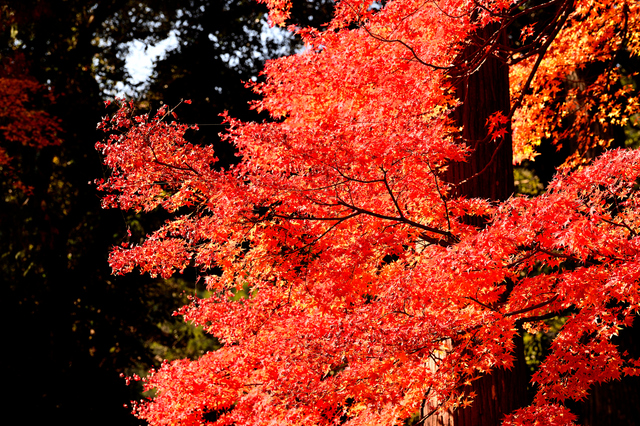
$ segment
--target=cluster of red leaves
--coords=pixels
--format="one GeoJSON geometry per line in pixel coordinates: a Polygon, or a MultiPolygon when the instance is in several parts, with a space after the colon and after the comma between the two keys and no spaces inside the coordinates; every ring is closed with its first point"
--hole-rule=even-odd
{"type": "MultiPolygon", "coordinates": [[[[22,54],[14,53],[0,58],[0,118],[0,172],[8,184],[11,190],[16,189],[23,193],[29,194],[33,189],[23,183],[18,174],[23,147],[38,149],[61,143],[60,135],[61,131],[59,121],[44,110],[44,105],[54,103],[54,97],[50,89],[39,83],[29,75],[27,64],[22,54]]],[[[7,31],[15,22],[15,18],[7,8],[3,7],[0,11],[0,30],[7,31]]]]}
{"type": "Polygon", "coordinates": [[[0,98],[3,102],[0,106],[0,169],[6,177],[10,180],[13,187],[27,193],[31,192],[30,188],[24,185],[17,174],[14,165],[14,157],[9,153],[19,146],[26,146],[38,149],[60,143],[59,135],[61,131],[58,121],[43,110],[33,105],[34,99],[44,97],[47,101],[52,102],[53,98],[50,92],[34,80],[26,76],[20,77],[15,76],[9,77],[0,76],[0,98]]]}
{"type": "MultiPolygon", "coordinates": [[[[268,62],[265,83],[255,87],[264,97],[255,107],[271,112],[275,122],[243,123],[227,117],[229,139],[238,148],[241,162],[229,170],[216,170],[212,148],[190,144],[183,138],[189,127],[170,121],[166,107],[153,117],[134,115],[132,104],[122,103],[117,115],[105,118],[100,127],[112,134],[98,146],[113,174],[98,186],[108,193],[104,206],[147,211],[159,207],[177,214],[141,244],[115,247],[109,259],[116,274],[138,269],[165,277],[192,265],[203,271],[222,270],[205,278],[212,297],[196,300],[179,313],[217,337],[225,346],[198,359],[168,363],[145,379],[147,388],[156,390],[155,398],[136,405],[135,414],[155,425],[202,425],[205,413],[219,425],[316,424],[396,424],[419,410],[426,397],[435,398],[445,410],[467,402],[460,387],[495,368],[510,368],[517,322],[532,328],[549,315],[567,313],[568,319],[534,379],[540,387],[533,405],[509,415],[507,424],[572,424],[574,417],[560,404],[568,398],[582,399],[592,383],[640,373],[636,362],[619,353],[610,340],[621,327],[629,326],[640,305],[640,204],[635,184],[640,177],[640,151],[611,151],[580,171],[558,175],[546,193],[536,198],[515,197],[499,205],[457,196],[443,175],[449,162],[464,160],[469,149],[457,139],[449,118],[456,105],[446,73],[473,30],[499,18],[510,6],[509,2],[425,1],[396,0],[373,14],[365,1],[339,1],[331,32],[302,31],[307,47],[303,54],[268,62]],[[464,220],[468,215],[491,216],[487,228],[477,229],[464,220]],[[240,288],[250,291],[247,298],[232,297],[240,288]]],[[[495,114],[488,123],[493,133],[500,132],[506,117],[495,114]]],[[[270,2],[286,16],[285,2],[270,2]]]]}

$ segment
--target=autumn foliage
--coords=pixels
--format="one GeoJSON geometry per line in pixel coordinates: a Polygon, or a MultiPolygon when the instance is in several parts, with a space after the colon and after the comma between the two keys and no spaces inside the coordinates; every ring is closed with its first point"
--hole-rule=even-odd
{"type": "Polygon", "coordinates": [[[26,193],[30,192],[30,188],[21,181],[16,165],[19,150],[25,147],[38,150],[48,146],[59,144],[61,128],[57,120],[44,110],[39,104],[53,102],[53,96],[50,90],[40,84],[27,74],[24,68],[23,59],[19,54],[12,58],[6,58],[0,66],[0,98],[2,102],[0,106],[0,171],[12,187],[26,193]]]}
{"type": "MultiPolygon", "coordinates": [[[[18,52],[11,52],[0,57],[0,123],[0,174],[7,184],[10,191],[17,190],[24,193],[29,193],[32,189],[21,180],[19,170],[20,166],[19,161],[21,152],[24,148],[38,150],[48,146],[61,144],[60,136],[61,128],[58,120],[45,111],[44,105],[54,103],[54,97],[51,89],[39,83],[28,73],[28,64],[23,54],[18,52]]],[[[4,31],[16,25],[15,16],[4,7],[0,11],[0,31],[4,31]]]]}
{"type": "MultiPolygon", "coordinates": [[[[114,248],[109,259],[116,274],[135,270],[165,277],[191,266],[199,269],[212,295],[181,309],[180,314],[218,338],[225,346],[200,358],[167,363],[144,379],[156,396],[135,406],[135,414],[155,425],[212,423],[223,425],[316,424],[382,425],[399,423],[421,409],[426,399],[437,402],[437,410],[447,410],[473,403],[473,395],[463,393],[464,386],[492,370],[513,366],[513,338],[520,326],[534,334],[546,327],[544,320],[560,315],[568,317],[533,379],[538,389],[532,404],[506,416],[504,424],[572,424],[575,417],[563,403],[584,398],[592,384],[640,374],[640,363],[619,350],[611,339],[631,324],[640,306],[640,192],[640,150],[611,150],[581,168],[564,167],[540,197],[514,196],[503,202],[463,197],[446,178],[446,168],[469,157],[473,143],[463,140],[451,116],[457,105],[455,80],[478,69],[490,55],[510,66],[512,106],[509,116],[496,112],[487,123],[488,140],[500,140],[513,129],[515,161],[534,157],[540,139],[577,140],[579,147],[570,164],[585,163],[585,153],[610,142],[596,127],[623,124],[638,111],[638,101],[616,65],[616,54],[640,54],[638,2],[554,0],[535,4],[505,1],[389,1],[383,6],[355,0],[337,2],[334,17],[324,32],[292,27],[306,42],[304,53],[268,62],[265,81],[253,87],[263,97],[254,107],[270,114],[272,121],[243,123],[228,116],[226,137],[238,150],[240,162],[227,170],[218,168],[212,147],[190,144],[184,137],[191,127],[177,123],[166,106],[154,115],[136,115],[133,104],[122,102],[119,111],[99,125],[111,135],[97,146],[112,174],[98,185],[106,193],[103,206],[147,212],[161,207],[174,216],[139,245],[126,243],[114,248]],[[502,45],[500,35],[537,10],[546,12],[523,29],[515,46],[502,45]],[[566,80],[594,62],[601,65],[600,75],[587,86],[570,87],[566,80]],[[474,55],[461,55],[479,29],[489,26],[495,35],[480,42],[474,55]],[[470,225],[469,217],[484,217],[485,226],[470,225]],[[242,289],[247,297],[233,297],[242,289]]],[[[270,0],[273,24],[285,23],[288,3],[270,0]]]]}

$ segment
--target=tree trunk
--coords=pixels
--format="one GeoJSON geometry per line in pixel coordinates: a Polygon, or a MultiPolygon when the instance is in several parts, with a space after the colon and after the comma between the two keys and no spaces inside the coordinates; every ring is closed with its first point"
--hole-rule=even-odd
{"type": "MultiPolygon", "coordinates": [[[[456,93],[462,104],[456,111],[454,116],[458,125],[463,127],[462,136],[467,144],[474,150],[467,162],[450,164],[446,179],[457,186],[458,195],[496,200],[505,200],[512,194],[514,189],[511,128],[503,140],[485,140],[487,133],[487,120],[491,114],[501,111],[505,117],[509,116],[510,104],[508,66],[491,56],[474,74],[459,79],[456,85],[456,93]]],[[[511,370],[497,369],[490,374],[475,381],[464,391],[477,393],[473,404],[467,408],[428,417],[423,422],[423,426],[492,426],[500,424],[504,415],[527,404],[527,368],[525,363],[522,336],[517,336],[515,343],[515,365],[511,370]]],[[[469,222],[480,227],[484,226],[484,218],[470,217],[469,222]]],[[[434,401],[428,401],[423,409],[423,417],[427,415],[434,405],[434,401]]],[[[463,54],[463,58],[473,54],[479,47],[471,45],[463,54]]],[[[491,34],[492,29],[488,28],[477,33],[478,39],[491,34]]]]}
{"type": "MultiPolygon", "coordinates": [[[[504,200],[513,194],[514,186],[512,157],[513,157],[511,130],[509,123],[508,131],[503,140],[485,140],[487,133],[487,119],[494,113],[500,111],[505,117],[509,117],[510,103],[508,66],[494,57],[489,57],[477,71],[469,76],[457,78],[456,93],[462,104],[455,110],[454,115],[457,125],[462,127],[462,138],[473,150],[467,162],[451,163],[447,175],[447,181],[459,185],[457,194],[469,197],[476,197],[494,200],[504,200]]],[[[478,47],[471,45],[462,55],[468,55],[474,52],[478,47]]],[[[481,33],[490,34],[491,29],[484,29],[481,33]]]]}

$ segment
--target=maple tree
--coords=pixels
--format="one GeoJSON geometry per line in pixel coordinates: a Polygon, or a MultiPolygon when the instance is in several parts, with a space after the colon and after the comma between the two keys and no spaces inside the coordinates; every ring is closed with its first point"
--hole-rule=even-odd
{"type": "MultiPolygon", "coordinates": [[[[551,0],[547,2],[394,0],[381,4],[355,0],[341,0],[325,30],[292,28],[307,44],[303,53],[267,62],[264,82],[252,85],[263,98],[253,106],[270,114],[270,122],[243,122],[226,116],[226,138],[238,148],[239,164],[219,169],[213,147],[187,142],[184,134],[198,127],[178,123],[175,111],[163,106],[155,115],[136,115],[133,104],[122,101],[118,112],[99,125],[111,135],[97,145],[112,175],[100,182],[104,206],[144,212],[162,208],[174,216],[140,244],[125,243],[113,249],[109,261],[117,274],[138,270],[164,278],[193,266],[200,270],[212,296],[195,300],[178,313],[217,337],[224,346],[197,359],[166,363],[144,380],[155,396],[134,406],[136,415],[157,424],[396,424],[421,410],[421,421],[474,403],[475,395],[464,388],[487,375],[513,367],[519,329],[534,334],[545,330],[548,318],[567,317],[548,354],[531,379],[537,386],[532,404],[505,412],[502,424],[574,424],[576,417],[564,403],[585,398],[592,384],[640,374],[640,362],[617,348],[612,338],[631,324],[640,306],[639,205],[640,151],[615,149],[586,164],[592,153],[611,144],[606,127],[626,124],[640,111],[634,88],[617,64],[617,56],[640,54],[639,5],[635,2],[551,0]],[[570,139],[579,147],[541,196],[509,196],[508,167],[499,161],[532,159],[543,137],[560,144],[570,139]],[[602,69],[590,84],[569,84],[594,62],[602,69]],[[531,19],[514,42],[506,34],[523,16],[531,19]],[[487,98],[507,85],[506,102],[487,98]],[[471,80],[493,66],[505,75],[486,73],[474,84],[471,80]]],[[[289,4],[284,0],[269,0],[273,24],[286,23],[289,4]]]]}
{"type": "Polygon", "coordinates": [[[0,97],[3,101],[0,111],[0,170],[9,184],[7,190],[12,193],[14,189],[24,193],[31,193],[31,188],[23,182],[15,165],[19,151],[24,148],[38,150],[48,146],[59,144],[61,129],[58,120],[45,111],[38,103],[50,103],[54,101],[53,93],[26,73],[23,56],[15,55],[10,58],[5,58],[0,75],[0,97]]]}

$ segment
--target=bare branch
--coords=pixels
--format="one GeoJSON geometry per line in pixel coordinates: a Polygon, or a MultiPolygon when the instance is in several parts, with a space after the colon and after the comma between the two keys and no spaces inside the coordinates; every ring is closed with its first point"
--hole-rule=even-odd
{"type": "Polygon", "coordinates": [[[532,311],[540,308],[550,304],[557,300],[560,296],[556,294],[555,296],[548,300],[526,308],[504,314],[505,317],[513,316],[532,311]]]}

